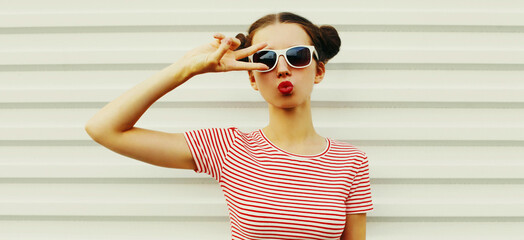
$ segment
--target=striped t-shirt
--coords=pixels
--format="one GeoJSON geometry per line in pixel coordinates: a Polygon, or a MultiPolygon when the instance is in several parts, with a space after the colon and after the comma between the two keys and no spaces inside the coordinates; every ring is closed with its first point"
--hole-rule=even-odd
{"type": "Polygon", "coordinates": [[[218,181],[226,199],[230,219],[232,239],[339,239],[345,227],[346,214],[364,213],[373,210],[371,195],[368,160],[365,153],[348,143],[326,138],[327,146],[323,152],[315,155],[301,155],[288,152],[270,142],[261,129],[246,134],[235,127],[229,128],[214,128],[189,131],[184,133],[197,167],[195,172],[208,174],[218,181]]]}

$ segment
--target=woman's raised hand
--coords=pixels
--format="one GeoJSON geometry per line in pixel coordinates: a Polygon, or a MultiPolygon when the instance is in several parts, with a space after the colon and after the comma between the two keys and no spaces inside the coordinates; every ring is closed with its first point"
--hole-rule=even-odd
{"type": "Polygon", "coordinates": [[[194,75],[209,72],[219,72],[245,70],[267,70],[268,68],[265,64],[259,63],[254,63],[239,61],[239,59],[245,58],[266,47],[268,43],[261,43],[242,49],[235,51],[240,45],[240,40],[236,38],[227,38],[222,34],[215,34],[214,36],[215,40],[207,44],[203,45],[188,52],[181,60],[182,61],[189,66],[190,70],[194,75]]]}

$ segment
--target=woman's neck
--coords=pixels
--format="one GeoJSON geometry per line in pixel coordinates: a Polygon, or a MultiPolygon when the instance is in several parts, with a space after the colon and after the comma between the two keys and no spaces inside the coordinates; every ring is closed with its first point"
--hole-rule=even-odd
{"type": "Polygon", "coordinates": [[[287,109],[279,108],[269,105],[269,125],[263,129],[264,133],[273,141],[285,144],[297,143],[301,143],[321,138],[316,132],[313,125],[310,105],[309,100],[307,103],[293,108],[287,109]]]}

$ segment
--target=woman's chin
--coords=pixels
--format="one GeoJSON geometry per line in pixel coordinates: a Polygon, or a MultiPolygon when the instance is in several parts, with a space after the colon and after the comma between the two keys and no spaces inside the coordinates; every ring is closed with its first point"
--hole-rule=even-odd
{"type": "Polygon", "coordinates": [[[306,102],[305,101],[301,102],[297,102],[299,101],[289,99],[288,101],[281,101],[270,103],[273,107],[281,109],[290,110],[298,108],[301,106],[305,105],[306,102]]]}

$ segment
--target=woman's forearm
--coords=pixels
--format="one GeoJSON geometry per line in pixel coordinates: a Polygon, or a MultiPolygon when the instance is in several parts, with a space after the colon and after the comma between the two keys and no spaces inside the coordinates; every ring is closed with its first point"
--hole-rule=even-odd
{"type": "Polygon", "coordinates": [[[124,93],[120,96],[106,105],[93,116],[86,124],[86,131],[93,137],[100,134],[108,134],[116,132],[123,132],[132,128],[139,119],[151,105],[164,95],[185,82],[193,76],[192,72],[187,68],[181,60],[166,67],[124,93]]]}
{"type": "Polygon", "coordinates": [[[149,78],[130,89],[114,100],[109,103],[96,113],[87,123],[85,127],[88,134],[97,142],[115,134],[119,134],[131,129],[140,118],[151,105],[164,95],[180,85],[195,75],[210,72],[220,72],[238,70],[267,70],[267,65],[260,63],[248,63],[236,60],[244,58],[267,46],[265,42],[242,49],[237,51],[233,51],[240,45],[240,40],[233,38],[224,38],[218,35],[215,35],[216,40],[201,46],[190,51],[179,60],[171,65],[166,67],[149,78]]]}

